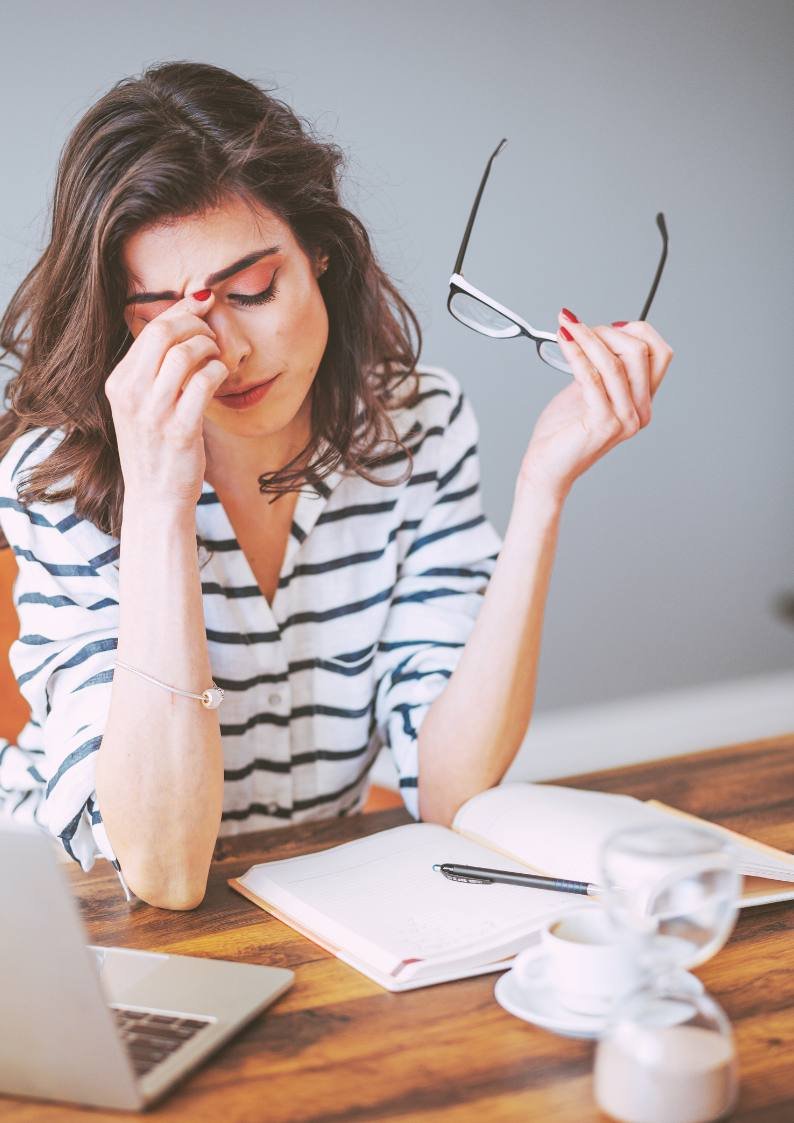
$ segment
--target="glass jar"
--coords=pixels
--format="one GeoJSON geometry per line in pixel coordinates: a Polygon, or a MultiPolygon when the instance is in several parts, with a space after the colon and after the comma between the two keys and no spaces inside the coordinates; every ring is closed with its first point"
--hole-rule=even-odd
{"type": "Polygon", "coordinates": [[[674,823],[616,831],[603,845],[600,856],[604,904],[615,927],[626,935],[639,962],[653,976],[692,968],[712,957],[726,942],[736,921],[741,883],[737,853],[731,842],[715,833],[687,824],[674,823]]]}
{"type": "Polygon", "coordinates": [[[594,1072],[594,1095],[600,1109],[619,1123],[705,1123],[725,1117],[735,1105],[738,1089],[737,1059],[730,1023],[720,1006],[705,993],[697,994],[670,975],[630,994],[616,1006],[597,1045],[594,1072]]]}

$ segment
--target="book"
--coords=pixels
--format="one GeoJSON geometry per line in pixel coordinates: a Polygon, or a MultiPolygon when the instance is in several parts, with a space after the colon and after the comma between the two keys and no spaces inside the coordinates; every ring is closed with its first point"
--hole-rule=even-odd
{"type": "Polygon", "coordinates": [[[545,784],[505,783],[477,794],[459,808],[451,827],[419,822],[393,828],[317,852],[253,865],[242,877],[229,879],[230,886],[256,904],[392,992],[507,969],[520,951],[533,942],[546,919],[583,904],[598,905],[589,897],[504,884],[476,885],[451,882],[431,866],[446,862],[526,872],[599,883],[599,848],[618,829],[684,821],[729,838],[738,852],[742,879],[740,907],[794,899],[794,856],[653,800],[545,784]]]}

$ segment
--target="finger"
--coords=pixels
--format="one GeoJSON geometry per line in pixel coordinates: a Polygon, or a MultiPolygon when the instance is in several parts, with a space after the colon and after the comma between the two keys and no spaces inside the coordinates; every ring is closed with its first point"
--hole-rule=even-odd
{"type": "Polygon", "coordinates": [[[565,358],[572,368],[574,377],[579,385],[592,423],[589,427],[594,430],[611,431],[620,426],[600,374],[584,353],[576,341],[566,340],[562,333],[558,332],[558,343],[565,358]]]}
{"type": "Polygon", "coordinates": [[[650,363],[650,348],[645,341],[611,326],[599,325],[591,329],[612,351],[620,357],[626,372],[632,398],[640,420],[640,427],[646,426],[651,421],[650,363]]]}
{"type": "Polygon", "coordinates": [[[155,379],[170,347],[197,334],[215,338],[214,330],[201,318],[213,307],[214,293],[210,292],[210,297],[205,301],[198,301],[194,296],[187,296],[148,322],[135,340],[128,354],[135,352],[134,364],[125,364],[127,371],[131,365],[135,367],[134,379],[137,385],[142,381],[151,384],[155,379]]]}
{"type": "Polygon", "coordinates": [[[172,409],[181,391],[194,371],[205,365],[212,359],[220,358],[220,349],[215,340],[203,335],[195,335],[175,344],[169,348],[158,375],[148,393],[148,404],[152,414],[161,415],[172,409]]]}
{"type": "Polygon", "coordinates": [[[646,321],[634,321],[622,324],[619,330],[626,334],[643,341],[648,345],[651,357],[650,368],[650,394],[653,398],[669,366],[674,354],[673,350],[656,329],[646,321]]]}
{"type": "Polygon", "coordinates": [[[213,359],[192,373],[188,380],[176,404],[173,415],[173,422],[180,431],[188,434],[195,431],[212,397],[229,373],[226,365],[220,359],[213,359]]]}
{"type": "Polygon", "coordinates": [[[627,375],[622,362],[610,349],[587,325],[580,322],[569,322],[561,311],[558,315],[561,324],[573,335],[575,341],[588,359],[600,374],[611,402],[613,412],[625,429],[634,432],[639,426],[639,416],[631,396],[627,375]]]}

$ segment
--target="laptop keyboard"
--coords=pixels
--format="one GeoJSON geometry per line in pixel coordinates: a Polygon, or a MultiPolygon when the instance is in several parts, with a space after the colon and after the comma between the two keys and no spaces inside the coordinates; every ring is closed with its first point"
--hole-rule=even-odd
{"type": "Polygon", "coordinates": [[[212,1024],[212,1020],[176,1015],[168,1015],[111,1005],[121,1037],[131,1058],[136,1075],[144,1075],[207,1026],[212,1024]]]}

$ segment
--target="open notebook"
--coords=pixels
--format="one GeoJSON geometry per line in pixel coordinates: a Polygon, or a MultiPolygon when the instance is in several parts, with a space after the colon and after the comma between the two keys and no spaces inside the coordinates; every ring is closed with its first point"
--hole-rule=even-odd
{"type": "Polygon", "coordinates": [[[744,880],[740,906],[794,899],[794,856],[656,802],[545,784],[515,783],[500,785],[472,797],[459,810],[450,829],[431,823],[411,823],[311,854],[257,864],[229,884],[246,897],[389,990],[397,991],[507,968],[516,954],[531,942],[545,918],[590,900],[581,896],[500,884],[475,885],[452,882],[431,867],[435,863],[447,862],[532,872],[599,883],[598,857],[601,844],[617,829],[682,819],[729,837],[738,851],[744,880]]]}

